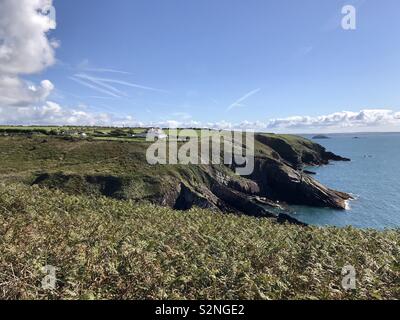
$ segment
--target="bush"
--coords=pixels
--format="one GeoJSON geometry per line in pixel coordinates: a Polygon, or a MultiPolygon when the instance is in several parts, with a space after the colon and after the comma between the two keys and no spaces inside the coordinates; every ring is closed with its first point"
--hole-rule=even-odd
{"type": "Polygon", "coordinates": [[[161,207],[106,198],[68,195],[60,191],[14,184],[8,186],[0,185],[0,298],[7,299],[233,299],[378,299],[399,298],[399,253],[400,230],[389,230],[382,232],[367,230],[303,227],[276,224],[269,220],[217,213],[199,209],[194,209],[184,213],[161,207]],[[357,290],[347,292],[341,288],[341,272],[343,265],[353,265],[357,272],[357,290]],[[46,264],[57,267],[57,290],[45,292],[41,287],[42,269],[46,264]]]}

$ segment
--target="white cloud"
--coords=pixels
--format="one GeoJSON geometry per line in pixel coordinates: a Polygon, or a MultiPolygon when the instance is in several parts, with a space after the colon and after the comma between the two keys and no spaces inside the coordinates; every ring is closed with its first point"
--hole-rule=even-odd
{"type": "Polygon", "coordinates": [[[386,126],[392,127],[400,124],[400,113],[392,110],[384,109],[366,109],[358,112],[344,111],[315,117],[305,116],[296,116],[270,120],[267,125],[267,128],[272,129],[316,129],[320,130],[322,129],[338,131],[348,131],[348,129],[372,128],[382,128],[386,126]]]}
{"type": "Polygon", "coordinates": [[[40,85],[32,85],[21,79],[21,76],[40,72],[55,62],[54,48],[60,44],[55,40],[48,40],[47,33],[56,27],[56,22],[48,15],[43,14],[52,4],[52,0],[0,0],[0,106],[26,106],[34,104],[47,98],[50,93],[54,88],[50,81],[46,80],[42,81],[40,85]]]}
{"type": "Polygon", "coordinates": [[[108,90],[99,86],[93,84],[82,80],[74,77],[70,77],[68,78],[84,86],[94,90],[101,93],[108,95],[111,97],[115,98],[119,98],[122,96],[118,95],[110,90],[108,90]]]}
{"type": "Polygon", "coordinates": [[[391,110],[377,109],[364,110],[359,112],[340,112],[318,117],[301,116],[297,116],[271,120],[264,123],[259,121],[254,122],[246,121],[239,123],[234,123],[223,120],[218,122],[212,122],[204,123],[190,119],[157,121],[144,123],[137,120],[131,116],[119,116],[109,113],[89,112],[87,108],[78,107],[74,109],[64,108],[54,102],[48,101],[40,107],[0,107],[0,117],[2,124],[16,125],[20,124],[25,125],[91,125],[114,126],[149,126],[178,128],[190,128],[195,127],[200,128],[223,129],[236,129],[262,131],[300,132],[305,133],[319,131],[335,132],[360,131],[357,129],[367,129],[381,131],[384,129],[392,130],[396,128],[400,129],[400,112],[395,112],[391,110]]]}
{"type": "Polygon", "coordinates": [[[283,118],[267,120],[265,122],[257,121],[244,121],[237,123],[225,121],[203,123],[192,120],[188,120],[182,119],[181,121],[173,120],[151,124],[163,127],[205,127],[215,129],[232,129],[253,130],[257,131],[305,133],[310,132],[334,132],[371,131],[387,131],[400,130],[400,112],[386,109],[366,109],[358,112],[344,111],[315,117],[307,116],[295,116],[283,118]]]}
{"type": "Polygon", "coordinates": [[[154,88],[133,83],[121,80],[108,78],[101,78],[90,76],[86,74],[75,74],[74,77],[89,81],[90,81],[96,84],[104,87],[109,90],[114,91],[118,93],[123,93],[117,89],[113,86],[107,85],[107,83],[111,83],[135,88],[145,90],[160,92],[166,93],[166,91],[159,89],[154,88]]]}
{"type": "Polygon", "coordinates": [[[237,127],[243,130],[259,130],[261,131],[265,129],[266,128],[266,124],[260,121],[252,122],[248,121],[244,120],[246,121],[241,122],[237,127]]]}
{"type": "Polygon", "coordinates": [[[47,80],[43,80],[39,86],[27,83],[19,78],[12,75],[0,75],[0,106],[26,106],[40,102],[45,100],[49,95],[54,88],[53,84],[47,80]]]}
{"type": "Polygon", "coordinates": [[[112,73],[129,75],[132,73],[126,71],[114,69],[112,68],[102,68],[96,67],[91,65],[88,59],[84,59],[86,60],[81,61],[77,67],[78,70],[81,71],[89,72],[104,73],[112,73]]]}
{"type": "Polygon", "coordinates": [[[2,124],[9,125],[85,125],[92,126],[96,125],[101,126],[141,126],[144,124],[137,121],[131,116],[118,116],[108,113],[96,113],[86,111],[86,108],[79,107],[75,109],[63,108],[59,104],[49,101],[39,107],[0,107],[0,117],[2,124]]]}
{"type": "Polygon", "coordinates": [[[224,120],[214,123],[210,122],[205,125],[205,127],[213,129],[224,129],[228,130],[229,129],[233,129],[234,125],[230,122],[224,120]]]}
{"type": "Polygon", "coordinates": [[[227,111],[229,111],[237,107],[241,107],[243,102],[248,99],[252,96],[256,94],[262,90],[259,88],[254,90],[253,90],[249,92],[240,98],[228,107],[227,111]]]}
{"type": "Polygon", "coordinates": [[[83,70],[89,72],[106,73],[113,73],[124,74],[128,75],[132,73],[124,71],[119,70],[103,68],[86,68],[83,70]]]}
{"type": "Polygon", "coordinates": [[[305,116],[295,116],[268,120],[264,122],[258,121],[243,121],[239,123],[228,122],[224,120],[217,122],[200,123],[192,120],[190,121],[171,121],[163,123],[166,124],[170,123],[175,127],[190,127],[194,126],[218,129],[237,129],[263,131],[271,131],[302,132],[326,130],[334,132],[358,130],[359,129],[384,130],[385,128],[390,129],[397,127],[400,129],[400,112],[396,112],[392,110],[384,109],[367,109],[356,112],[344,111],[315,117],[305,116]]]}

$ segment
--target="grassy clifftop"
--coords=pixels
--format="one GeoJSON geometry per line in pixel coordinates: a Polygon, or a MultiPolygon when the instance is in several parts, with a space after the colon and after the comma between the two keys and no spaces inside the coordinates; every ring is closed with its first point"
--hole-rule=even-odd
{"type": "Polygon", "coordinates": [[[146,151],[149,143],[145,141],[100,141],[89,139],[68,139],[58,136],[10,136],[0,137],[0,155],[2,159],[2,165],[0,169],[0,179],[4,181],[19,181],[38,184],[53,188],[58,188],[73,194],[90,194],[105,195],[120,199],[143,200],[172,207],[190,208],[194,205],[231,212],[239,210],[248,214],[264,214],[259,212],[254,212],[254,206],[248,203],[247,197],[256,195],[290,203],[343,208],[348,197],[322,186],[299,170],[305,164],[323,164],[329,161],[333,154],[327,153],[321,146],[300,137],[268,134],[257,134],[255,146],[255,169],[253,175],[243,178],[235,175],[233,168],[223,165],[149,165],[146,160],[146,151]]]}
{"type": "Polygon", "coordinates": [[[399,230],[379,232],[348,229],[301,227],[290,225],[279,225],[270,220],[218,213],[209,210],[193,209],[184,213],[161,207],[108,198],[66,194],[60,191],[14,184],[8,185],[0,184],[0,298],[35,298],[76,299],[80,298],[165,299],[311,299],[319,298],[338,299],[375,299],[400,297],[399,281],[400,234],[399,230]],[[341,288],[341,267],[351,264],[355,267],[357,274],[357,290],[347,292],[341,288]],[[40,269],[47,264],[57,267],[57,289],[53,292],[43,291],[40,284],[44,276],[40,269]]]}

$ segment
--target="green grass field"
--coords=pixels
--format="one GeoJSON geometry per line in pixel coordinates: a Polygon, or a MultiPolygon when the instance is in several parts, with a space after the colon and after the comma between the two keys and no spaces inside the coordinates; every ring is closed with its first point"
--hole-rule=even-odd
{"type": "Polygon", "coordinates": [[[94,140],[101,141],[112,141],[129,142],[146,142],[145,139],[141,138],[129,137],[122,138],[124,137],[93,137],[94,140]]]}

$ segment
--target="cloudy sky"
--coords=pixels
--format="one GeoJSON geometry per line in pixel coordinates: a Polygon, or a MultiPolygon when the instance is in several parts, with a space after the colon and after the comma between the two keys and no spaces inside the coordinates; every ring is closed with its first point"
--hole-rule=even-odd
{"type": "Polygon", "coordinates": [[[121,0],[109,1],[87,0],[0,0],[0,124],[64,124],[113,125],[206,126],[216,128],[247,128],[266,131],[288,132],[400,131],[400,43],[398,39],[400,28],[400,2],[396,0],[348,0],[342,1],[294,0],[121,0]],[[351,4],[356,8],[357,30],[342,30],[342,6],[351,4]]]}

